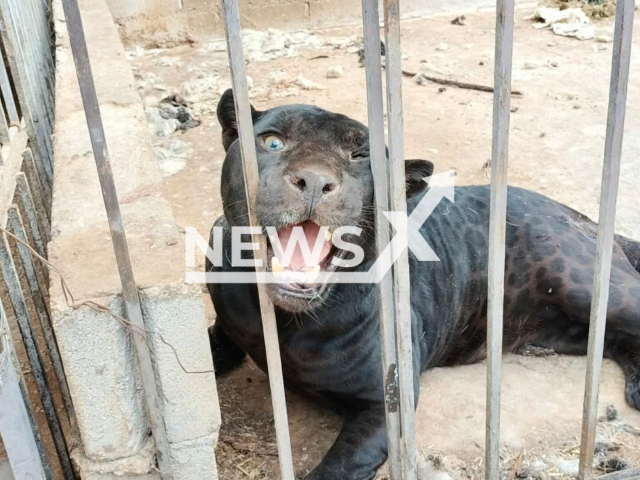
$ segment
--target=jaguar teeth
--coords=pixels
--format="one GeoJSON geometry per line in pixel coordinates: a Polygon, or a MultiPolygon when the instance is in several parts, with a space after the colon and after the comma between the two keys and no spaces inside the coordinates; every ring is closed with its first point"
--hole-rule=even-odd
{"type": "Polygon", "coordinates": [[[327,230],[325,234],[325,238],[326,242],[330,242],[332,239],[332,234],[331,230],[327,230]]]}
{"type": "Polygon", "coordinates": [[[321,266],[317,265],[316,266],[306,272],[306,283],[310,284],[314,284],[315,283],[320,271],[320,267],[321,266]]]}
{"type": "Polygon", "coordinates": [[[284,267],[280,265],[279,260],[275,257],[273,257],[271,262],[272,270],[274,274],[276,276],[280,274],[284,271],[284,267]]]}

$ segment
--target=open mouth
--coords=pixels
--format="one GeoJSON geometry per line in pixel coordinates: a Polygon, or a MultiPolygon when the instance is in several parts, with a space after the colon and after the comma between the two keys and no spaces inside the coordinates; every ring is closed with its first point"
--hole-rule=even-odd
{"type": "Polygon", "coordinates": [[[306,221],[301,223],[284,227],[277,231],[277,240],[273,238],[268,238],[268,268],[272,272],[277,283],[277,287],[281,294],[305,298],[321,295],[326,288],[327,282],[319,283],[318,278],[321,273],[330,273],[336,270],[336,265],[331,261],[335,256],[341,257],[342,251],[334,246],[332,242],[332,230],[326,227],[322,228],[312,221],[306,221]]]}

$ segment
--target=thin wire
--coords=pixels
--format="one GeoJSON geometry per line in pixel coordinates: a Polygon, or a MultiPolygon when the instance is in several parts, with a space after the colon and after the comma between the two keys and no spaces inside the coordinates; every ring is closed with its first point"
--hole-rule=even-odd
{"type": "Polygon", "coordinates": [[[175,347],[165,339],[161,333],[135,325],[121,316],[114,313],[107,307],[90,300],[76,301],[63,276],[59,269],[53,264],[43,257],[28,244],[6,229],[0,226],[0,231],[6,234],[26,248],[37,259],[58,275],[65,300],[66,305],[70,308],[76,310],[82,307],[86,307],[100,313],[104,313],[114,318],[126,328],[144,338],[146,334],[156,335],[160,340],[164,344],[170,348],[180,368],[187,374],[204,374],[215,373],[215,369],[201,370],[190,370],[185,367],[181,360],[175,347]]]}

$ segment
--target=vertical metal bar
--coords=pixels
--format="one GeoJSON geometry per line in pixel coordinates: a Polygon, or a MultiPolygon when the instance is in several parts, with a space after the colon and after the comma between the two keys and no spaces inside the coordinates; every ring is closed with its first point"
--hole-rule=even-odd
{"type": "Polygon", "coordinates": [[[103,125],[81,18],[77,0],[63,0],[62,2],[85,113],[110,228],[111,235],[122,286],[122,292],[128,319],[141,333],[132,334],[133,341],[137,355],[148,415],[156,446],[158,464],[163,479],[173,479],[168,438],[162,414],[160,394],[156,380],[139,298],[139,294],[136,284],[116,189],[114,183],[103,125]]]}
{"type": "Polygon", "coordinates": [[[514,21],[514,0],[497,0],[496,21],[493,126],[493,141],[492,148],[488,269],[487,353],[486,444],[485,479],[492,480],[499,478],[501,362],[502,358],[503,314],[506,218],[507,208],[507,183],[512,69],[514,21]]]}
{"type": "Polygon", "coordinates": [[[34,147],[42,164],[48,181],[52,182],[53,174],[51,160],[53,156],[53,150],[51,142],[52,124],[46,113],[43,115],[42,108],[48,103],[44,98],[40,100],[35,90],[39,90],[39,86],[33,86],[31,82],[30,62],[24,58],[22,45],[12,17],[12,7],[7,4],[8,0],[0,0],[0,31],[7,58],[19,101],[22,115],[25,119],[29,137],[35,141],[34,147]]]}
{"type": "Polygon", "coordinates": [[[51,215],[50,211],[52,198],[51,190],[51,186],[46,180],[46,176],[42,175],[43,172],[39,172],[38,164],[42,166],[40,161],[37,165],[32,150],[29,146],[23,153],[23,169],[33,194],[32,197],[39,213],[43,228],[42,232],[47,241],[50,239],[50,219],[51,215]]]}
{"type": "Polygon", "coordinates": [[[32,235],[36,250],[41,256],[46,257],[46,251],[39,223],[36,209],[25,174],[21,171],[16,177],[16,191],[21,200],[23,207],[25,211],[30,228],[31,235],[32,235]]]}
{"type": "Polygon", "coordinates": [[[7,112],[9,123],[12,126],[20,126],[20,121],[8,73],[4,60],[0,53],[0,88],[7,112]]]}
{"type": "MultiPolygon", "coordinates": [[[[412,339],[412,325],[410,299],[410,284],[408,254],[406,248],[393,266],[394,296],[394,306],[396,325],[396,338],[398,357],[398,366],[402,459],[403,479],[408,480],[416,479],[415,418],[415,400],[412,339]]],[[[399,0],[384,0],[384,9],[386,44],[386,68],[389,153],[390,191],[390,206],[392,211],[406,212],[406,181],[405,177],[402,90],[401,42],[399,0]]]]}
{"type": "MultiPolygon", "coordinates": [[[[69,419],[73,418],[73,406],[70,393],[67,384],[64,369],[53,333],[49,313],[44,301],[42,293],[45,287],[40,285],[38,280],[34,263],[31,254],[25,246],[17,242],[17,246],[23,265],[26,278],[43,333],[44,338],[58,383],[58,384],[69,419]]],[[[12,205],[9,209],[8,216],[8,230],[24,243],[28,242],[20,214],[16,206],[12,205]]]]}
{"type": "MultiPolygon", "coordinates": [[[[365,62],[367,89],[370,156],[372,165],[376,206],[375,218],[376,226],[376,244],[378,256],[382,253],[390,240],[389,226],[383,212],[390,210],[389,205],[388,167],[385,144],[383,94],[380,43],[378,0],[362,0],[364,36],[365,62]]],[[[387,439],[391,480],[401,480],[400,413],[398,406],[398,362],[394,316],[393,280],[391,271],[384,276],[378,288],[380,330],[382,351],[387,439]]]]}
{"type": "Polygon", "coordinates": [[[53,402],[44,370],[41,356],[36,344],[31,327],[31,322],[21,285],[10,250],[5,233],[0,236],[0,270],[4,279],[25,346],[29,361],[39,393],[46,418],[65,479],[76,479],[75,473],[72,467],[67,447],[56,409],[53,402]]]}
{"type": "Polygon", "coordinates": [[[618,0],[616,7],[616,22],[611,75],[608,113],[601,192],[598,232],[597,251],[591,308],[588,353],[582,431],[581,453],[579,467],[579,479],[585,480],[591,476],[594,453],[599,387],[604,345],[611,265],[612,259],[617,198],[629,75],[635,2],[631,0],[618,0]]]}
{"type": "Polygon", "coordinates": [[[30,414],[23,397],[19,378],[15,370],[12,358],[9,340],[9,329],[1,303],[0,305],[0,432],[14,477],[18,479],[27,479],[42,480],[46,478],[41,460],[30,414]]]}
{"type": "MultiPolygon", "coordinates": [[[[9,125],[4,110],[0,104],[0,144],[4,146],[10,144],[9,125]]],[[[0,155],[0,165],[4,164],[3,163],[3,159],[0,155]]]]}
{"type": "MultiPolygon", "coordinates": [[[[242,156],[243,170],[248,219],[251,226],[259,226],[256,214],[257,195],[259,183],[259,177],[250,104],[248,93],[241,36],[240,16],[237,0],[222,0],[224,22],[238,128],[239,140],[242,156]]],[[[295,476],[290,441],[287,412],[276,320],[274,308],[268,296],[265,283],[257,283],[268,367],[268,372],[274,417],[281,475],[282,480],[294,480],[295,476]]],[[[259,244],[259,251],[254,254],[257,272],[266,271],[266,237],[260,234],[252,234],[252,242],[259,244]]]]}

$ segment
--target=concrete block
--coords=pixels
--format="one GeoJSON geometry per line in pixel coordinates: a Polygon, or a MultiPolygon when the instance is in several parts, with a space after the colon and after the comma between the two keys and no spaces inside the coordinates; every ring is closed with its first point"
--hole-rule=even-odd
{"type": "Polygon", "coordinates": [[[217,434],[220,419],[219,410],[210,407],[218,404],[218,400],[211,356],[204,356],[200,353],[210,349],[207,331],[207,322],[202,301],[201,289],[193,284],[174,287],[154,287],[143,290],[141,298],[148,329],[158,333],[149,336],[155,355],[155,361],[165,400],[164,405],[165,423],[172,450],[174,444],[217,434]]]}
{"type": "MultiPolygon", "coordinates": [[[[78,425],[84,449],[84,455],[93,461],[110,462],[138,454],[147,442],[149,426],[144,413],[141,392],[141,383],[129,332],[112,317],[89,309],[54,311],[54,326],[69,388],[73,398],[78,425]]],[[[93,300],[108,307],[115,313],[123,315],[123,306],[121,297],[114,297],[110,300],[103,298],[93,300]]]]}
{"type": "Polygon", "coordinates": [[[213,450],[217,442],[217,434],[202,437],[198,439],[185,441],[171,446],[171,453],[172,463],[176,472],[174,476],[175,480],[213,479],[217,478],[217,468],[213,450]]]}

